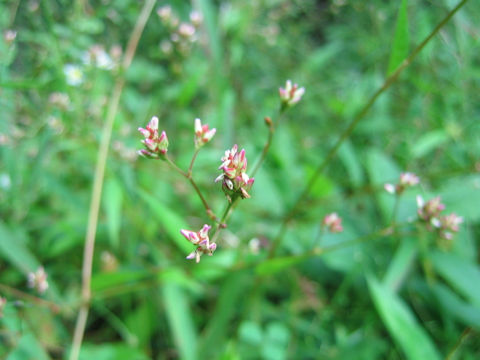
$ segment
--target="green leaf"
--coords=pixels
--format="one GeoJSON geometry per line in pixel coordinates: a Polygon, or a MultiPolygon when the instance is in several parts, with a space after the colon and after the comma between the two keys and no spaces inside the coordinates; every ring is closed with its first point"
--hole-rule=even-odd
{"type": "Polygon", "coordinates": [[[474,221],[480,220],[480,175],[471,175],[469,176],[464,176],[452,179],[446,184],[440,188],[438,192],[446,206],[446,211],[450,212],[454,212],[463,217],[467,220],[474,221]]]}
{"type": "Polygon", "coordinates": [[[434,292],[436,300],[439,302],[444,314],[449,314],[466,325],[475,327],[476,329],[480,329],[480,308],[471,305],[465,302],[446,286],[442,284],[438,283],[433,285],[432,291],[434,292]]]}
{"type": "Polygon", "coordinates": [[[173,242],[182,252],[187,253],[192,252],[193,246],[180,235],[180,230],[185,227],[184,221],[174,212],[157,200],[156,198],[140,189],[138,189],[139,196],[149,205],[157,219],[163,226],[169,237],[173,242]]]}
{"type": "Polygon", "coordinates": [[[113,248],[118,249],[119,245],[119,237],[121,225],[121,221],[123,198],[123,190],[119,182],[115,179],[111,179],[106,182],[105,187],[104,198],[103,203],[105,210],[107,218],[107,225],[110,242],[113,248]]]}
{"type": "Polygon", "coordinates": [[[383,190],[383,185],[388,182],[396,182],[400,174],[400,170],[394,161],[389,156],[377,149],[373,148],[368,151],[366,161],[366,167],[371,183],[378,189],[378,193],[376,195],[376,200],[380,209],[381,209],[383,217],[385,221],[390,221],[395,201],[394,197],[383,190]]]}
{"type": "Polygon", "coordinates": [[[388,287],[392,290],[396,292],[405,278],[408,274],[411,265],[416,255],[416,244],[414,240],[408,238],[404,238],[401,243],[392,260],[389,266],[386,274],[383,280],[383,284],[388,287]]]}
{"type": "Polygon", "coordinates": [[[197,359],[197,336],[193,321],[193,319],[188,302],[188,299],[183,290],[179,285],[173,282],[164,282],[162,294],[167,317],[173,338],[179,352],[181,359],[188,360],[197,359]]]}
{"type": "Polygon", "coordinates": [[[27,273],[36,269],[40,266],[37,260],[27,247],[22,239],[13,232],[8,229],[1,221],[0,224],[0,256],[1,256],[15,266],[24,273],[27,273]]]}
{"type": "Polygon", "coordinates": [[[246,279],[248,278],[247,274],[243,272],[236,272],[225,278],[218,299],[215,309],[205,330],[200,349],[201,359],[207,359],[216,358],[214,355],[222,349],[227,334],[226,331],[229,327],[229,325],[239,309],[236,305],[245,294],[245,288],[248,283],[246,279]]]}
{"type": "Polygon", "coordinates": [[[390,57],[388,69],[387,74],[390,75],[402,62],[408,56],[409,48],[408,16],[407,13],[407,0],[402,0],[398,14],[395,32],[392,49],[390,57]]]}
{"type": "Polygon", "coordinates": [[[470,300],[475,305],[480,308],[480,268],[475,264],[468,262],[464,259],[452,254],[438,252],[434,252],[431,256],[432,261],[435,269],[449,284],[461,294],[470,300]]]}
{"type": "Polygon", "coordinates": [[[92,291],[96,292],[113,287],[121,285],[125,285],[130,283],[139,281],[148,277],[151,274],[147,271],[134,271],[125,269],[114,272],[102,273],[95,274],[92,278],[91,283],[92,291]]]}
{"type": "Polygon", "coordinates": [[[407,358],[413,360],[422,360],[427,359],[431,360],[440,359],[440,356],[428,335],[425,331],[418,323],[412,312],[402,299],[386,286],[381,284],[372,277],[368,277],[367,280],[370,293],[379,314],[390,334],[403,350],[407,358]]]}
{"type": "Polygon", "coordinates": [[[271,259],[264,261],[257,266],[255,270],[258,275],[271,275],[284,270],[301,262],[308,258],[308,254],[303,256],[294,256],[280,257],[271,259]]]}
{"type": "Polygon", "coordinates": [[[436,130],[428,133],[422,136],[416,141],[411,150],[411,155],[415,158],[420,158],[426,155],[432,151],[438,148],[444,144],[449,140],[449,136],[447,134],[444,130],[436,130]]]}

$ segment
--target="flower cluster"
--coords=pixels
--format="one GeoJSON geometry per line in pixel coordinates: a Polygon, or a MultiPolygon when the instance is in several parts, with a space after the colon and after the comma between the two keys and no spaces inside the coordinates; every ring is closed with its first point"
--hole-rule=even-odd
{"type": "Polygon", "coordinates": [[[395,185],[388,183],[384,185],[385,190],[390,193],[399,195],[403,193],[407,188],[412,187],[418,184],[419,182],[419,178],[414,173],[406,172],[405,173],[401,173],[399,181],[399,183],[395,185]]]}
{"type": "Polygon", "coordinates": [[[251,198],[248,193],[254,182],[254,178],[250,178],[246,173],[247,165],[247,161],[244,148],[238,153],[238,146],[235,144],[231,150],[227,150],[221,159],[222,163],[219,169],[223,170],[223,173],[215,179],[215,183],[222,180],[222,188],[230,202],[232,201],[232,197],[240,196],[243,198],[251,198]]]}
{"type": "Polygon", "coordinates": [[[38,293],[43,294],[48,288],[47,275],[43,267],[39,267],[36,272],[32,272],[28,273],[27,277],[28,283],[28,287],[36,290],[38,293]]]}
{"type": "Polygon", "coordinates": [[[342,220],[338,215],[336,212],[328,214],[323,218],[322,222],[322,226],[325,226],[330,232],[335,233],[342,232],[343,230],[342,224],[342,220]]]}
{"type": "Polygon", "coordinates": [[[208,142],[212,139],[216,132],[216,128],[209,129],[209,128],[208,124],[206,124],[202,125],[201,121],[198,117],[197,119],[196,117],[194,125],[195,135],[194,139],[195,147],[198,149],[208,142]]]}
{"type": "Polygon", "coordinates": [[[200,260],[201,255],[206,254],[211,256],[217,247],[216,243],[211,243],[209,239],[208,233],[212,226],[205,224],[200,231],[196,232],[189,230],[181,229],[181,234],[190,242],[196,246],[196,249],[185,258],[190,259],[195,259],[198,264],[200,260]]]}
{"type": "Polygon", "coordinates": [[[299,88],[298,84],[292,84],[291,80],[287,80],[285,88],[279,88],[279,93],[282,104],[282,108],[289,107],[294,105],[301,100],[301,98],[305,92],[305,88],[299,88]]]}
{"type": "Polygon", "coordinates": [[[451,240],[453,237],[453,233],[458,232],[460,223],[463,223],[463,218],[453,213],[446,215],[442,215],[441,212],[445,209],[445,205],[441,201],[440,197],[436,197],[426,202],[424,200],[421,196],[417,196],[417,204],[418,208],[417,212],[420,220],[428,224],[428,230],[436,229],[438,230],[440,237],[446,240],[451,240]]]}
{"type": "Polygon", "coordinates": [[[145,138],[142,142],[146,148],[138,151],[139,155],[149,158],[159,158],[166,155],[168,148],[168,139],[165,131],[162,131],[160,135],[158,133],[158,118],[154,116],[145,128],[138,128],[138,131],[142,133],[145,138]]]}
{"type": "Polygon", "coordinates": [[[172,9],[170,5],[164,5],[157,10],[157,13],[164,25],[166,26],[170,33],[170,38],[162,41],[160,45],[161,50],[165,55],[169,55],[175,52],[185,57],[191,50],[192,45],[197,39],[196,33],[203,20],[202,14],[196,11],[192,11],[190,14],[190,22],[181,22],[172,9]]]}

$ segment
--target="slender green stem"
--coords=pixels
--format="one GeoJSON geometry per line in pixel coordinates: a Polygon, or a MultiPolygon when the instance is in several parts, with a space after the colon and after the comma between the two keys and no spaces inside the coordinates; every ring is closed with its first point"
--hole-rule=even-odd
{"type": "Polygon", "coordinates": [[[466,327],[468,328],[465,328],[457,342],[453,348],[448,354],[446,358],[446,360],[450,360],[454,359],[457,352],[473,331],[474,330],[470,327],[466,327]]]}
{"type": "Polygon", "coordinates": [[[195,158],[198,152],[198,149],[192,158],[192,161],[189,169],[187,173],[181,169],[167,156],[165,156],[165,159],[170,166],[177,172],[188,180],[194,189],[201,201],[210,219],[214,221],[218,221],[216,216],[212,210],[192,176],[192,169],[195,158]]]}
{"type": "Polygon", "coordinates": [[[200,148],[196,149],[192,157],[187,173],[188,177],[191,178],[193,169],[193,166],[200,149],[198,149],[200,148]]]}
{"type": "Polygon", "coordinates": [[[285,216],[278,234],[274,239],[271,249],[269,253],[269,258],[273,257],[285,232],[287,224],[296,214],[308,196],[319,177],[336,154],[343,142],[351,135],[358,124],[365,116],[375,103],[378,98],[393,84],[397,81],[400,75],[412,62],[430,41],[458,10],[468,2],[468,0],[461,0],[432,31],[411,53],[384,82],[382,86],[373,94],[369,100],[357,114],[340,136],[337,141],[327,154],[325,158],[320,162],[304,189],[290,210],[285,216]]]}
{"type": "Polygon", "coordinates": [[[395,193],[395,200],[393,209],[392,214],[391,223],[392,225],[395,224],[398,211],[400,200],[401,195],[400,195],[397,193],[395,193]]]}
{"type": "Polygon", "coordinates": [[[229,215],[231,209],[238,198],[228,202],[223,214],[215,229],[215,231],[212,237],[212,242],[215,242],[218,237],[220,229],[225,226],[225,222],[229,215]]]}
{"type": "MultiPolygon", "coordinates": [[[[78,359],[87,321],[91,297],[91,285],[92,267],[96,233],[105,171],[113,126],[119,103],[125,82],[125,78],[119,77],[116,82],[113,91],[109,104],[105,123],[103,128],[101,141],[98,153],[88,219],[83,259],[82,272],[82,303],[80,307],[75,326],[72,343],[72,348],[70,354],[70,360],[76,360],[78,359]]],[[[122,65],[124,71],[128,69],[132,61],[139,41],[144,28],[154,6],[156,0],[150,0],[145,2],[130,37],[125,54],[122,65]]]]}

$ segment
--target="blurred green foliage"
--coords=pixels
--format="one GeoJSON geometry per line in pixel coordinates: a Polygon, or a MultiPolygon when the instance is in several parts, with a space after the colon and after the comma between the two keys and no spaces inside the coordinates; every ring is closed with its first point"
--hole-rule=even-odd
{"type": "Polygon", "coordinates": [[[480,269],[478,263],[480,205],[480,24],[480,6],[476,0],[469,1],[439,32],[387,92],[383,93],[315,184],[308,199],[286,228],[277,258],[267,259],[268,251],[284,217],[324,157],[352,119],[386,78],[456,5],[453,0],[365,1],[343,0],[171,1],[172,10],[186,23],[193,8],[203,14],[203,22],[196,32],[196,41],[183,48],[170,41],[173,34],[155,13],[150,16],[132,64],[126,73],[85,62],[87,52],[103,48],[113,62],[127,42],[141,8],[141,1],[6,0],[0,3],[0,231],[0,294],[9,300],[0,319],[0,359],[67,359],[80,297],[82,254],[94,172],[103,122],[115,79],[123,76],[126,81],[112,135],[96,243],[92,283],[93,298],[81,355],[81,359],[438,359],[474,359],[480,357],[480,269]],[[223,151],[236,143],[246,149],[251,169],[268,136],[263,117],[270,115],[277,126],[271,150],[252,187],[252,198],[240,201],[220,239],[218,251],[198,264],[184,260],[191,247],[179,233],[180,228],[197,229],[210,220],[187,182],[164,163],[135,157],[142,136],[136,130],[156,114],[170,141],[169,154],[185,170],[193,152],[193,118],[217,128],[217,136],[199,153],[193,175],[218,215],[227,202],[218,184],[214,184],[223,151]],[[428,199],[440,194],[449,212],[455,212],[466,219],[448,251],[437,247],[431,233],[411,225],[406,232],[380,232],[391,224],[393,208],[400,224],[416,216],[416,194],[428,199]],[[290,78],[307,89],[304,98],[280,120],[276,118],[279,105],[277,88],[290,78]],[[398,202],[383,190],[383,183],[396,182],[401,171],[412,171],[421,177],[421,186],[406,192],[398,202]],[[26,287],[26,274],[41,265],[47,270],[50,287],[41,301],[23,294],[36,295],[26,287]],[[344,233],[320,235],[320,219],[334,210],[343,218],[344,233]],[[65,72],[67,64],[78,66],[83,82],[72,86],[65,72]],[[13,41],[6,37],[8,29],[17,31],[13,41]],[[315,245],[326,252],[310,252],[315,245]]]}

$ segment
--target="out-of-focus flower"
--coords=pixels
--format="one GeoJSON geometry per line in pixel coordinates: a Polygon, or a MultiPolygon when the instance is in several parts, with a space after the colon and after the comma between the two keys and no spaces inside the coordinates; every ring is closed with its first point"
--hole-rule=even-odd
{"type": "Polygon", "coordinates": [[[217,246],[216,243],[211,243],[209,239],[208,233],[212,226],[205,224],[200,231],[196,232],[189,230],[181,229],[180,231],[183,236],[190,242],[196,246],[196,249],[185,258],[188,259],[195,259],[198,264],[200,260],[201,255],[206,254],[211,256],[216,249],[217,246]]]}
{"type": "Polygon", "coordinates": [[[6,298],[0,296],[0,318],[4,317],[3,316],[3,310],[7,302],[6,298]]]}
{"type": "Polygon", "coordinates": [[[115,64],[109,55],[105,50],[103,46],[98,44],[91,46],[89,50],[85,52],[82,58],[84,65],[94,66],[101,69],[110,70],[114,68],[115,64]]]}
{"type": "Polygon", "coordinates": [[[119,63],[120,62],[123,51],[121,45],[115,44],[110,49],[110,55],[113,61],[117,63],[119,63]]]}
{"type": "Polygon", "coordinates": [[[297,83],[292,85],[292,84],[291,80],[287,80],[286,83],[286,87],[284,88],[279,88],[279,93],[282,104],[282,107],[286,107],[295,105],[295,104],[301,100],[301,98],[305,92],[305,88],[303,87],[299,88],[297,83]]]}
{"type": "Polygon", "coordinates": [[[342,219],[339,217],[337,213],[333,212],[333,213],[328,214],[324,217],[322,221],[322,225],[327,227],[328,230],[333,233],[338,233],[343,231],[342,223],[342,219]]]}
{"type": "Polygon", "coordinates": [[[157,14],[163,22],[168,22],[170,19],[172,15],[172,10],[170,5],[165,5],[157,9],[157,14]]]}
{"type": "Polygon", "coordinates": [[[166,55],[168,55],[172,53],[173,49],[172,42],[168,40],[163,40],[160,44],[160,48],[162,52],[166,55]]]}
{"type": "Polygon", "coordinates": [[[189,16],[190,18],[191,23],[196,27],[200,26],[203,21],[203,15],[199,12],[194,10],[194,11],[191,12],[189,16]]]}
{"type": "Polygon", "coordinates": [[[139,155],[149,158],[158,158],[162,156],[166,155],[169,145],[167,136],[164,130],[159,136],[158,131],[158,118],[154,116],[145,128],[138,128],[138,131],[142,133],[145,138],[142,142],[146,148],[139,151],[139,155]]]}
{"type": "Polygon", "coordinates": [[[101,267],[104,272],[113,272],[117,270],[118,266],[118,261],[114,255],[111,252],[107,251],[103,251],[101,254],[101,267]]]}
{"type": "Polygon", "coordinates": [[[80,67],[76,65],[70,64],[66,64],[63,69],[68,84],[73,86],[77,86],[83,83],[84,79],[84,75],[80,67]]]}
{"type": "Polygon", "coordinates": [[[445,216],[440,217],[440,236],[445,239],[450,241],[453,237],[453,233],[455,233],[459,231],[459,225],[464,221],[463,217],[459,216],[454,213],[452,213],[445,216]]]}
{"type": "Polygon", "coordinates": [[[1,173],[0,176],[0,189],[6,190],[10,189],[11,185],[11,179],[9,174],[7,173],[1,173]]]}
{"type": "Polygon", "coordinates": [[[70,105],[70,100],[68,94],[59,92],[55,92],[50,94],[49,99],[49,103],[60,108],[64,110],[68,109],[70,105]]]}
{"type": "Polygon", "coordinates": [[[406,172],[405,173],[401,173],[399,181],[400,182],[396,185],[390,184],[388,183],[384,185],[384,189],[388,192],[390,193],[399,195],[403,193],[407,188],[412,187],[418,184],[419,182],[419,178],[414,173],[406,172]]]}
{"type": "Polygon", "coordinates": [[[48,288],[47,275],[43,267],[39,267],[36,272],[32,272],[28,273],[27,277],[28,281],[28,287],[36,290],[38,293],[43,294],[48,288]]]}
{"type": "Polygon", "coordinates": [[[17,31],[9,29],[7,30],[5,30],[3,36],[5,42],[9,45],[15,40],[17,35],[17,31]]]}
{"type": "Polygon", "coordinates": [[[445,209],[445,205],[441,203],[441,197],[436,197],[426,202],[424,200],[419,194],[417,197],[417,205],[418,209],[417,212],[420,219],[432,225],[438,229],[441,225],[439,217],[441,212],[445,209]]]}
{"type": "Polygon", "coordinates": [[[194,37],[195,33],[195,27],[192,25],[188,23],[181,23],[178,29],[178,34],[183,38],[187,39],[191,39],[194,37]]]}
{"type": "Polygon", "coordinates": [[[238,153],[238,147],[235,143],[231,150],[227,150],[222,158],[221,157],[222,165],[218,168],[224,171],[223,173],[215,179],[215,182],[222,180],[222,188],[230,202],[233,196],[240,196],[243,198],[251,198],[248,193],[254,182],[254,178],[250,178],[246,173],[247,165],[247,161],[244,148],[238,153]]]}
{"type": "Polygon", "coordinates": [[[208,124],[206,124],[202,125],[200,118],[196,118],[194,124],[195,136],[194,138],[195,146],[197,149],[201,147],[212,139],[216,132],[216,128],[209,129],[209,128],[208,124]]]}

